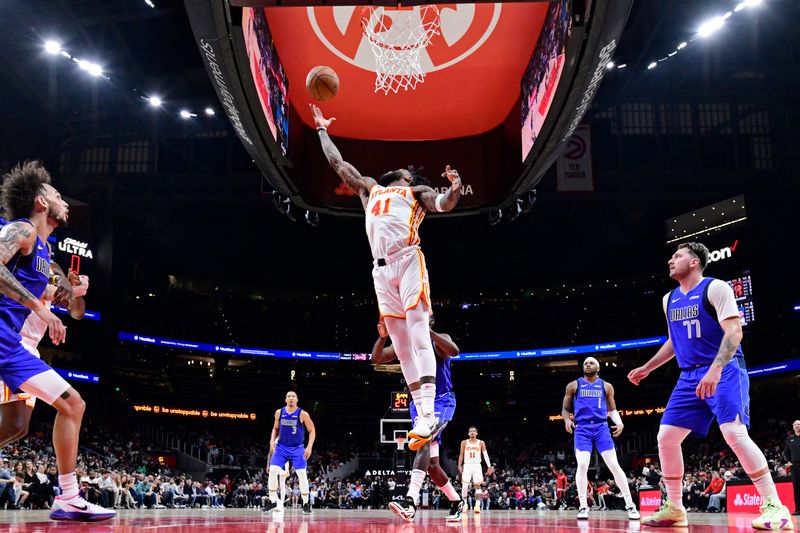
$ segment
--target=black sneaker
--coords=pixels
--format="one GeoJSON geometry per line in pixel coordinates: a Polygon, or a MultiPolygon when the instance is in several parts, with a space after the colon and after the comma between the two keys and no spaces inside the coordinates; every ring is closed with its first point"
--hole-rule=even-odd
{"type": "Polygon", "coordinates": [[[307,515],[312,513],[310,503],[304,503],[302,507],[302,512],[307,515]]]}
{"type": "Polygon", "coordinates": [[[389,508],[392,512],[408,522],[412,522],[416,512],[416,507],[413,498],[407,495],[403,502],[392,502],[389,504],[389,508]]]}
{"type": "Polygon", "coordinates": [[[446,518],[446,521],[459,521],[461,518],[464,509],[465,503],[463,499],[459,499],[459,500],[451,502],[451,506],[450,511],[446,518]]]}
{"type": "Polygon", "coordinates": [[[278,504],[276,502],[268,501],[267,501],[265,505],[262,509],[262,511],[267,512],[269,512],[277,508],[278,504]]]}

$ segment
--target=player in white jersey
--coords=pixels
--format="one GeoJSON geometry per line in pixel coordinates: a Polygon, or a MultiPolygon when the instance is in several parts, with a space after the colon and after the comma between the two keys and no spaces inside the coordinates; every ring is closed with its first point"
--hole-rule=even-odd
{"type": "Polygon", "coordinates": [[[478,432],[476,426],[470,426],[468,433],[469,438],[462,441],[460,451],[458,463],[459,472],[461,473],[462,493],[462,498],[466,501],[469,490],[470,483],[474,484],[475,488],[475,502],[473,506],[475,513],[480,513],[480,501],[483,496],[482,484],[484,483],[484,477],[482,469],[482,460],[485,460],[487,467],[487,477],[492,474],[492,467],[484,441],[477,439],[478,432]]]}
{"type": "MultiPolygon", "coordinates": [[[[14,393],[0,379],[0,447],[20,439],[27,434],[32,413],[36,401],[35,397],[23,392],[14,393]]],[[[48,306],[56,302],[65,302],[72,318],[80,320],[84,317],[85,303],[83,298],[88,290],[89,280],[88,276],[80,276],[71,271],[65,276],[62,269],[55,263],[51,263],[51,284],[48,285],[41,301],[48,306]],[[66,282],[71,286],[71,295],[64,290],[66,282]]],[[[27,351],[39,358],[38,345],[47,331],[47,324],[32,312],[26,319],[20,332],[21,342],[27,351]]]]}
{"type": "Polygon", "coordinates": [[[419,247],[419,226],[427,211],[445,212],[454,209],[461,195],[461,181],[457,171],[447,166],[442,175],[450,180],[451,188],[439,195],[413,167],[388,172],[375,179],[361,175],[353,165],[344,161],[326,131],[335,118],[325,119],[317,106],[310,105],[325,156],[332,167],[348,187],[359,195],[366,214],[366,229],[374,261],[373,278],[381,317],[386,325],[411,394],[419,415],[409,435],[410,440],[409,448],[415,451],[430,441],[438,425],[434,412],[436,361],[429,330],[430,294],[427,270],[424,257],[419,247]]]}

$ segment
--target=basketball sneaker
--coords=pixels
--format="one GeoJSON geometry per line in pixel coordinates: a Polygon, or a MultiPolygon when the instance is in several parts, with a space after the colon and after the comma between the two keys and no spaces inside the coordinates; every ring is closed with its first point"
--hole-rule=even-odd
{"type": "Polygon", "coordinates": [[[575,517],[580,520],[585,520],[589,518],[589,510],[587,507],[584,507],[580,508],[578,513],[575,517]]]}
{"type": "Polygon", "coordinates": [[[408,434],[408,439],[424,440],[429,441],[431,436],[435,431],[438,424],[438,420],[435,416],[431,414],[432,415],[418,416],[413,429],[408,434]]]}
{"type": "Polygon", "coordinates": [[[638,510],[634,507],[630,507],[626,509],[626,511],[630,520],[639,520],[640,518],[640,514],[638,510]]]}
{"type": "Polygon", "coordinates": [[[687,515],[685,510],[675,507],[670,501],[665,501],[661,506],[659,510],[640,521],[644,525],[654,527],[688,527],[687,515]]]}
{"type": "Polygon", "coordinates": [[[446,518],[446,521],[450,522],[453,521],[458,521],[461,519],[465,503],[463,499],[459,499],[459,500],[451,502],[451,507],[449,513],[446,518]]]}
{"type": "Polygon", "coordinates": [[[262,509],[262,511],[267,512],[273,511],[274,512],[280,512],[284,510],[284,505],[281,503],[271,501],[267,501],[265,505],[262,509]]]}
{"type": "Polygon", "coordinates": [[[473,512],[476,514],[480,514],[481,512],[481,505],[478,499],[476,497],[476,501],[473,507],[473,512]]]}
{"type": "Polygon", "coordinates": [[[412,497],[406,496],[405,500],[401,502],[391,502],[388,507],[396,515],[408,522],[413,522],[416,512],[416,508],[415,503],[412,497]]]}
{"type": "Polygon", "coordinates": [[[54,499],[49,517],[54,520],[85,521],[98,521],[110,519],[116,516],[116,512],[88,502],[81,497],[77,495],[69,499],[65,499],[59,496],[54,499]]]}
{"type": "Polygon", "coordinates": [[[767,530],[790,530],[794,529],[794,525],[787,507],[781,504],[779,500],[770,498],[759,509],[761,515],[751,522],[754,529],[767,530]]]}
{"type": "Polygon", "coordinates": [[[304,503],[302,506],[302,510],[303,514],[311,514],[312,512],[311,508],[310,503],[304,503]]]}

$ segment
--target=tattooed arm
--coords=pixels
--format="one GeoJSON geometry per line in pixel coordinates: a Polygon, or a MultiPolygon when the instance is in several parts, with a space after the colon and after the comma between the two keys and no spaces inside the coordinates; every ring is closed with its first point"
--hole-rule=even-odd
{"type": "Polygon", "coordinates": [[[30,309],[47,324],[50,336],[54,344],[58,345],[65,339],[66,329],[58,318],[36,297],[30,293],[8,269],[5,265],[18,251],[28,256],[36,245],[36,232],[32,225],[22,222],[13,222],[0,229],[0,293],[22,304],[30,309]]]}
{"type": "Polygon", "coordinates": [[[358,170],[352,165],[344,161],[341,154],[330,138],[327,133],[327,129],[336,118],[325,119],[323,116],[320,109],[312,104],[311,108],[320,139],[323,151],[329,163],[347,186],[359,195],[365,208],[369,197],[369,192],[376,182],[373,178],[362,176],[358,170]]]}
{"type": "Polygon", "coordinates": [[[740,317],[732,317],[724,320],[720,323],[724,333],[718,353],[712,365],[721,369],[725,367],[733,358],[741,342],[743,335],[740,317]]]}
{"type": "Polygon", "coordinates": [[[740,317],[730,317],[719,323],[724,332],[724,334],[716,357],[706,374],[696,387],[696,395],[702,399],[708,398],[714,395],[724,367],[732,360],[741,341],[743,336],[740,317]]]}
{"type": "Polygon", "coordinates": [[[42,306],[38,299],[27,290],[14,276],[5,265],[9,262],[18,251],[27,256],[31,251],[36,241],[36,230],[31,224],[23,222],[13,222],[0,229],[0,287],[1,293],[33,310],[38,306],[42,306]]]}

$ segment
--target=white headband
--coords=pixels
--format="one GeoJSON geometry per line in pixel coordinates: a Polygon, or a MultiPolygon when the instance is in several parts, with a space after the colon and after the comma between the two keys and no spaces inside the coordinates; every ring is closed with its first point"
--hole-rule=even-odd
{"type": "Polygon", "coordinates": [[[583,363],[584,364],[587,362],[592,362],[595,364],[599,367],[600,367],[599,361],[595,358],[591,356],[590,356],[586,358],[583,363]]]}

